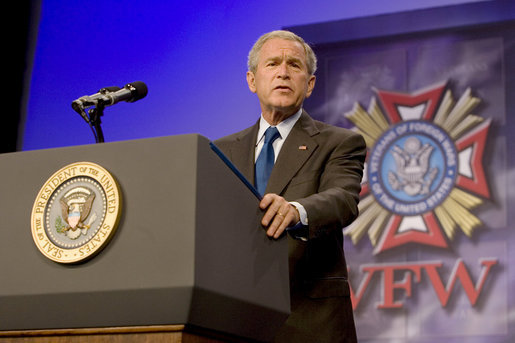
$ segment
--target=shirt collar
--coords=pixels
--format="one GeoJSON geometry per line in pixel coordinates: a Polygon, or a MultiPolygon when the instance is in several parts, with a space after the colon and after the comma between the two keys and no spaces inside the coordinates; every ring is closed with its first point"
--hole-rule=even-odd
{"type": "MultiPolygon", "coordinates": [[[[293,127],[300,117],[302,113],[302,108],[293,115],[287,118],[281,122],[276,126],[281,136],[280,139],[285,140],[293,127]]],[[[263,139],[265,131],[271,126],[263,117],[262,113],[261,115],[259,125],[259,129],[257,137],[256,145],[263,139]]]]}

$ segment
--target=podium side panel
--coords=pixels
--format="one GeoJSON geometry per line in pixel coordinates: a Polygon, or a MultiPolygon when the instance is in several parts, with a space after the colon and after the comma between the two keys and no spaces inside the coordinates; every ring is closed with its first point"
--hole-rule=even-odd
{"type": "Polygon", "coordinates": [[[259,200],[210,148],[202,139],[199,145],[198,159],[196,250],[195,286],[191,322],[201,326],[221,328],[226,332],[265,341],[269,341],[279,327],[286,319],[289,313],[288,249],[286,239],[272,240],[267,237],[263,228],[260,224],[262,213],[258,206],[259,200]]]}

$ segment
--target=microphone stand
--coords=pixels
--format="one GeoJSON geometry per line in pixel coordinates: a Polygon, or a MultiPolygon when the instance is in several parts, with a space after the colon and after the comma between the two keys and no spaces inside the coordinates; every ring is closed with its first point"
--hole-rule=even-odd
{"type": "Polygon", "coordinates": [[[104,109],[105,107],[102,101],[98,101],[96,105],[92,108],[88,110],[88,114],[91,127],[95,136],[96,143],[103,143],[104,141],[104,137],[101,126],[101,118],[103,115],[104,109]]]}

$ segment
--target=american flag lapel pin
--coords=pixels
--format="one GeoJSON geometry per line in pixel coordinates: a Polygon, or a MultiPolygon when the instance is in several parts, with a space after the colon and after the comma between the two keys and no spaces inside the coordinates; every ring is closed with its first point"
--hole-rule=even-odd
{"type": "Polygon", "coordinates": [[[305,145],[300,145],[298,149],[301,150],[307,150],[307,146],[305,145]]]}

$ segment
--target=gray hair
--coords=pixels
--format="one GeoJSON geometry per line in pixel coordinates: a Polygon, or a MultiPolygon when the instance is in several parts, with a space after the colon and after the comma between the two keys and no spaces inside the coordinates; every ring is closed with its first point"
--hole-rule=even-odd
{"type": "Polygon", "coordinates": [[[255,43],[249,53],[248,58],[248,70],[254,73],[256,73],[259,56],[260,51],[263,46],[268,40],[276,38],[288,40],[300,43],[303,47],[305,52],[308,72],[311,76],[315,73],[317,68],[317,58],[314,52],[310,46],[299,36],[289,31],[281,30],[277,30],[265,34],[260,37],[255,43]]]}

